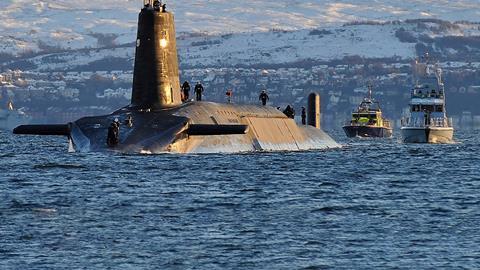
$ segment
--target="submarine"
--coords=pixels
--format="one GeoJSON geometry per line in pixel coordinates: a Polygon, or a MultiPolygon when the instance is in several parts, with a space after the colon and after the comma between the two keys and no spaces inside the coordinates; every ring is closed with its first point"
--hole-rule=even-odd
{"type": "Polygon", "coordinates": [[[129,105],[107,115],[82,118],[71,123],[59,125],[24,125],[16,127],[13,132],[20,135],[66,136],[73,151],[86,152],[117,151],[123,153],[155,154],[162,153],[232,153],[262,151],[298,151],[328,149],[341,147],[327,134],[320,128],[320,96],[315,93],[310,94],[308,101],[308,125],[301,126],[277,109],[269,106],[228,104],[200,101],[182,102],[175,28],[174,14],[158,1],[144,0],[139,15],[131,101],[129,105]],[[115,143],[108,143],[113,123],[117,123],[117,139],[115,143]]]}

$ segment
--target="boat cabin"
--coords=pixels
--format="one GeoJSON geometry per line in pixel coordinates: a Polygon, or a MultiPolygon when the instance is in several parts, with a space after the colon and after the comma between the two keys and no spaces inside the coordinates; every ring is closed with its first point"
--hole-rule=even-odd
{"type": "Polygon", "coordinates": [[[352,114],[352,119],[350,124],[354,125],[377,126],[382,126],[382,121],[381,112],[365,113],[359,113],[355,112],[353,113],[352,114]]]}
{"type": "Polygon", "coordinates": [[[382,112],[380,108],[379,103],[369,98],[365,98],[356,111],[352,112],[352,118],[349,124],[355,126],[379,126],[377,127],[389,126],[389,121],[385,120],[382,115],[382,112]]]}
{"type": "Polygon", "coordinates": [[[389,121],[383,117],[379,102],[372,98],[372,86],[368,85],[369,89],[368,96],[364,98],[358,107],[357,110],[352,112],[352,118],[343,128],[347,136],[351,138],[356,137],[391,137],[393,133],[393,130],[389,121]]]}
{"type": "MultiPolygon", "coordinates": [[[[441,70],[437,69],[436,73],[427,73],[428,76],[423,77],[422,83],[418,83],[411,91],[411,100],[409,105],[410,117],[405,120],[407,125],[418,127],[422,127],[434,125],[435,126],[443,126],[448,125],[446,117],[444,84],[441,80],[441,70]]],[[[435,70],[434,68],[430,68],[430,70],[435,70]]]]}
{"type": "Polygon", "coordinates": [[[412,95],[410,103],[410,109],[411,117],[412,121],[415,121],[417,125],[431,125],[432,121],[435,122],[442,121],[446,118],[445,105],[445,97],[444,93],[443,84],[436,84],[436,87],[432,87],[433,84],[421,84],[423,85],[418,85],[412,89],[412,95]]]}

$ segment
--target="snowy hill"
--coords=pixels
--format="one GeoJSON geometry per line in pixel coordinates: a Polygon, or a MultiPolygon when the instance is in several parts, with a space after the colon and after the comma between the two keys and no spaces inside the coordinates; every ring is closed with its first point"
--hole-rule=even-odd
{"type": "MultiPolygon", "coordinates": [[[[363,1],[349,0],[340,2],[331,0],[306,1],[300,0],[255,0],[233,1],[222,0],[210,1],[200,1],[186,0],[167,2],[168,7],[175,11],[178,32],[219,34],[264,32],[263,36],[258,36],[259,43],[272,34],[270,30],[295,30],[337,27],[342,24],[354,21],[389,21],[419,18],[436,18],[453,21],[457,20],[476,21],[480,18],[480,12],[478,8],[478,0],[459,0],[453,1],[423,0],[387,1],[367,0],[363,1]]],[[[11,54],[15,55],[60,50],[76,50],[84,48],[100,48],[129,43],[135,40],[137,15],[142,1],[130,0],[119,0],[102,3],[97,1],[85,0],[70,1],[64,0],[41,0],[37,1],[15,0],[1,0],[0,5],[0,55],[11,54]]],[[[364,37],[360,34],[359,38],[363,40],[358,48],[364,52],[376,45],[366,39],[374,36],[368,35],[364,37]]],[[[392,43],[395,53],[401,56],[409,55],[412,48],[397,48],[398,43],[392,43]]],[[[342,44],[342,50],[347,50],[348,44],[342,44]]],[[[325,37],[324,41],[328,43],[332,37],[325,37]]],[[[390,32],[392,29],[385,28],[380,31],[390,32]]],[[[231,51],[231,56],[235,57],[236,53],[231,51]]],[[[280,39],[276,42],[289,41],[280,39]]],[[[252,34],[242,34],[246,37],[252,34]]],[[[225,43],[236,41],[233,39],[225,43]]],[[[196,54],[193,49],[192,54],[196,54]]]]}
{"type": "Polygon", "coordinates": [[[356,25],[339,28],[328,28],[319,30],[278,31],[259,33],[230,35],[206,38],[197,37],[183,40],[181,50],[181,61],[192,66],[197,66],[201,65],[210,66],[223,63],[229,63],[226,65],[251,65],[265,63],[273,64],[290,63],[307,60],[328,61],[356,55],[366,58],[388,58],[397,56],[403,59],[415,57],[415,44],[409,44],[403,43],[395,37],[395,33],[399,26],[393,25],[356,25]]]}
{"type": "MultiPolygon", "coordinates": [[[[326,62],[351,57],[371,59],[388,58],[403,61],[411,59],[427,51],[439,60],[452,61],[480,61],[480,24],[468,23],[452,23],[444,21],[424,19],[401,22],[377,23],[352,23],[342,26],[335,26],[318,29],[289,31],[275,31],[216,35],[200,34],[181,34],[178,38],[179,56],[182,67],[225,67],[263,65],[302,64],[302,62],[326,62]]],[[[131,70],[135,51],[133,44],[119,46],[112,45],[99,49],[81,49],[42,54],[6,62],[7,67],[41,71],[60,71],[73,70],[77,71],[118,70],[131,70]]]]}

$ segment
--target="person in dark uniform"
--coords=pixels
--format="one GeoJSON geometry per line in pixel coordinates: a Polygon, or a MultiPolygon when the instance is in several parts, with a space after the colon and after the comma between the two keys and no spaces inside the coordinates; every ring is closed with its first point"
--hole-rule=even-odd
{"type": "Polygon", "coordinates": [[[267,102],[269,99],[269,97],[266,91],[267,90],[262,90],[262,91],[259,96],[259,100],[263,101],[262,102],[262,105],[265,106],[266,106],[267,102]]]}
{"type": "Polygon", "coordinates": [[[233,95],[233,90],[229,89],[226,91],[227,101],[227,103],[231,103],[233,95]]]}
{"type": "Polygon", "coordinates": [[[118,145],[119,141],[119,130],[120,124],[117,118],[115,121],[111,123],[110,127],[108,129],[107,141],[107,145],[110,147],[114,147],[118,145]]]}
{"type": "Polygon", "coordinates": [[[305,125],[306,125],[306,117],[307,119],[306,108],[304,107],[302,107],[301,117],[302,121],[302,124],[305,125]]]}
{"type": "Polygon", "coordinates": [[[287,105],[286,109],[283,112],[286,116],[292,119],[294,119],[295,113],[295,111],[292,106],[288,105],[287,105]]]}
{"type": "Polygon", "coordinates": [[[202,100],[202,96],[204,89],[201,83],[199,82],[197,82],[196,87],[195,85],[194,91],[196,95],[196,99],[197,101],[201,101],[202,100]]]}
{"type": "Polygon", "coordinates": [[[187,102],[189,99],[189,93],[191,88],[189,83],[187,82],[189,81],[185,81],[182,86],[181,89],[182,87],[183,98],[183,102],[187,102]]]}

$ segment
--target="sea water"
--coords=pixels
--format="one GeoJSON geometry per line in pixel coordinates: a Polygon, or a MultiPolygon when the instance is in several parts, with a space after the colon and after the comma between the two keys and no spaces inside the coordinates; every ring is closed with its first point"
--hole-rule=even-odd
{"type": "Polygon", "coordinates": [[[342,149],[312,152],[288,153],[253,153],[229,155],[125,155],[113,153],[68,153],[68,141],[63,138],[16,136],[0,132],[0,269],[337,269],[480,269],[480,150],[478,132],[456,132],[457,144],[435,145],[401,144],[398,138],[377,140],[367,139],[345,140],[343,134],[333,132],[334,137],[345,145],[342,149]]]}

